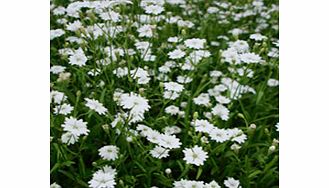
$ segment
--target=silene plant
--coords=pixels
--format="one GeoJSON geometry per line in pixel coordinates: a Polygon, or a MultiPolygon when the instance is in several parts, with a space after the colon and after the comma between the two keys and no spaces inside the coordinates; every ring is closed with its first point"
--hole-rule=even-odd
{"type": "Polygon", "coordinates": [[[50,55],[50,129],[51,135],[50,142],[51,188],[133,188],[278,188],[278,150],[279,146],[278,85],[279,65],[278,0],[50,0],[50,7],[50,55]]]}

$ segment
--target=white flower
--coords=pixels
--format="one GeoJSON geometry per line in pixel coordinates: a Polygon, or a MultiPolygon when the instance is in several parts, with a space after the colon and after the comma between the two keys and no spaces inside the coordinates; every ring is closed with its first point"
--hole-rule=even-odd
{"type": "Polygon", "coordinates": [[[178,98],[179,96],[180,95],[176,92],[170,91],[165,91],[164,94],[164,98],[174,100],[178,98]]]}
{"type": "Polygon", "coordinates": [[[165,108],[165,112],[171,115],[175,115],[179,113],[179,108],[173,105],[171,105],[165,108]]]}
{"type": "Polygon", "coordinates": [[[104,12],[100,13],[100,17],[104,20],[107,21],[111,21],[115,23],[120,21],[121,17],[120,19],[120,14],[116,12],[112,11],[107,11],[109,12],[104,12]]]}
{"type": "Polygon", "coordinates": [[[220,71],[214,70],[215,71],[210,71],[210,76],[213,77],[219,77],[224,74],[220,71]]]}
{"type": "Polygon", "coordinates": [[[148,100],[144,98],[139,95],[134,93],[129,93],[131,94],[122,94],[120,98],[120,105],[125,109],[131,109],[132,112],[139,112],[143,113],[149,110],[150,108],[150,106],[148,104],[148,100]]]}
{"type": "Polygon", "coordinates": [[[180,128],[176,126],[166,126],[164,130],[164,133],[168,135],[177,134],[181,132],[181,128],[180,128]]]}
{"type": "Polygon", "coordinates": [[[224,106],[220,104],[218,104],[214,107],[213,107],[211,112],[213,115],[217,115],[218,116],[223,120],[225,121],[229,119],[229,110],[224,106]]]}
{"type": "Polygon", "coordinates": [[[222,104],[227,104],[231,102],[231,100],[224,96],[220,96],[222,95],[218,96],[215,97],[216,101],[217,101],[222,104]]]}
{"type": "Polygon", "coordinates": [[[230,45],[230,47],[231,47],[237,51],[239,53],[244,53],[249,51],[249,46],[247,42],[242,40],[239,40],[235,42],[230,45]]]}
{"type": "Polygon", "coordinates": [[[54,183],[50,185],[50,188],[61,188],[60,184],[59,186],[55,181],[54,183]]]}
{"type": "Polygon", "coordinates": [[[209,7],[207,10],[208,13],[211,14],[216,13],[220,10],[216,7],[209,7]]]}
{"type": "Polygon", "coordinates": [[[219,186],[219,184],[215,181],[214,180],[212,181],[209,183],[208,183],[203,187],[206,188],[221,188],[221,186],[219,186]]]}
{"type": "Polygon", "coordinates": [[[267,37],[262,35],[258,33],[250,35],[250,39],[252,39],[256,41],[261,41],[267,38],[267,37]]]}
{"type": "Polygon", "coordinates": [[[148,6],[147,6],[144,8],[146,13],[148,14],[152,14],[157,15],[164,11],[164,8],[162,6],[154,5],[150,5],[148,6]]]}
{"type": "Polygon", "coordinates": [[[260,63],[262,60],[260,56],[254,53],[245,53],[240,55],[240,59],[242,62],[249,63],[260,63]]]}
{"type": "Polygon", "coordinates": [[[86,98],[84,99],[87,101],[86,106],[93,110],[95,110],[98,114],[103,115],[106,113],[107,113],[108,110],[104,107],[102,103],[101,104],[98,100],[86,98]]]}
{"type": "Polygon", "coordinates": [[[152,129],[149,127],[142,124],[138,124],[136,129],[142,133],[139,134],[143,137],[146,137],[152,129]]]}
{"type": "Polygon", "coordinates": [[[106,145],[108,146],[104,146],[97,151],[99,151],[99,155],[104,159],[109,160],[116,160],[118,157],[119,148],[113,145],[106,145]]]}
{"type": "Polygon", "coordinates": [[[276,48],[271,48],[271,49],[268,53],[267,55],[270,57],[277,58],[279,57],[279,50],[276,48]]]}
{"type": "Polygon", "coordinates": [[[240,135],[233,138],[232,137],[232,141],[234,141],[240,144],[245,142],[247,138],[248,137],[244,134],[242,134],[240,135]]]}
{"type": "Polygon", "coordinates": [[[144,25],[137,30],[139,33],[139,37],[152,37],[153,35],[153,34],[152,30],[155,29],[155,26],[153,25],[146,24],[148,25],[144,25]]]}
{"type": "Polygon", "coordinates": [[[185,46],[189,48],[197,49],[201,49],[205,47],[204,46],[206,42],[206,40],[205,39],[193,38],[192,39],[188,39],[184,41],[185,46]]]}
{"type": "Polygon", "coordinates": [[[118,123],[120,123],[124,124],[125,119],[127,119],[128,115],[125,113],[119,113],[115,115],[115,119],[111,123],[112,128],[116,127],[118,123]]]}
{"type": "Polygon", "coordinates": [[[93,188],[114,188],[116,184],[115,179],[116,174],[117,174],[116,170],[111,167],[106,165],[100,170],[99,170],[93,174],[93,178],[88,182],[90,187],[93,188]]]}
{"type": "Polygon", "coordinates": [[[77,20],[72,23],[70,23],[68,24],[66,29],[70,31],[76,31],[83,27],[81,22],[78,20],[77,20]]]}
{"type": "Polygon", "coordinates": [[[150,129],[152,130],[149,130],[146,136],[147,140],[153,143],[158,144],[159,142],[159,140],[161,135],[158,131],[154,130],[150,129]]]}
{"type": "Polygon", "coordinates": [[[151,45],[150,43],[145,41],[146,42],[137,42],[134,44],[138,50],[142,51],[143,52],[144,52],[148,49],[152,47],[152,43],[151,45]]]}
{"type": "Polygon", "coordinates": [[[175,135],[171,135],[161,134],[159,138],[159,142],[158,144],[163,147],[166,148],[172,149],[176,148],[180,148],[181,143],[182,144],[178,138],[177,139],[175,135]]]}
{"type": "Polygon", "coordinates": [[[230,177],[228,177],[228,179],[224,181],[224,185],[228,188],[238,188],[240,183],[239,180],[235,180],[234,178],[230,177]]]}
{"type": "Polygon", "coordinates": [[[193,79],[191,77],[185,76],[177,76],[177,82],[180,83],[184,84],[185,83],[190,83],[193,79]]]}
{"type": "Polygon", "coordinates": [[[52,10],[54,15],[64,15],[66,10],[64,7],[60,6],[56,7],[56,8],[52,10]]]}
{"type": "Polygon", "coordinates": [[[210,133],[213,128],[214,128],[213,124],[209,123],[209,121],[205,120],[200,120],[196,119],[194,123],[192,123],[195,127],[195,131],[197,132],[210,133]]]}
{"type": "Polygon", "coordinates": [[[170,37],[166,40],[169,42],[173,43],[177,43],[179,39],[177,38],[179,37],[170,37]]]}
{"type": "Polygon", "coordinates": [[[141,96],[131,92],[130,94],[125,93],[120,96],[119,103],[124,109],[130,109],[130,111],[128,119],[130,120],[129,123],[133,123],[141,121],[144,119],[144,113],[147,111],[149,111],[150,107],[148,104],[148,100],[142,97],[141,96]]]}
{"type": "Polygon", "coordinates": [[[61,141],[66,144],[70,145],[71,144],[75,144],[73,143],[77,142],[79,137],[75,135],[70,132],[68,132],[64,133],[61,137],[61,141]]]}
{"type": "Polygon", "coordinates": [[[158,72],[165,73],[169,73],[171,71],[170,67],[169,67],[165,65],[161,66],[160,66],[158,70],[160,71],[158,72]]]}
{"type": "Polygon", "coordinates": [[[150,80],[148,72],[141,68],[137,68],[137,69],[132,70],[131,69],[130,74],[133,79],[137,79],[137,83],[140,84],[147,84],[150,80]]]}
{"type": "Polygon", "coordinates": [[[176,49],[168,53],[170,59],[179,59],[185,56],[187,54],[185,52],[179,49],[176,49]]]}
{"type": "Polygon", "coordinates": [[[64,104],[56,106],[55,108],[54,106],[54,113],[57,114],[67,115],[70,114],[73,109],[73,107],[69,104],[64,103],[64,104]]]}
{"type": "Polygon", "coordinates": [[[70,55],[69,60],[69,64],[73,65],[84,66],[86,63],[88,59],[87,58],[84,53],[84,51],[80,48],[77,50],[75,50],[74,54],[70,55]]]}
{"type": "Polygon", "coordinates": [[[210,134],[209,134],[211,139],[216,141],[217,142],[218,142],[222,143],[226,141],[230,138],[227,131],[223,129],[222,129],[215,128],[211,130],[210,134]]]}
{"type": "Polygon", "coordinates": [[[200,94],[198,97],[197,97],[193,99],[193,102],[198,105],[200,105],[209,106],[210,104],[210,99],[209,94],[205,93],[200,94]]]}
{"type": "Polygon", "coordinates": [[[128,68],[126,67],[121,68],[121,67],[116,68],[118,69],[113,70],[113,74],[114,74],[118,77],[120,78],[125,76],[128,75],[128,68]]]}
{"type": "Polygon", "coordinates": [[[202,181],[196,181],[190,180],[192,181],[188,181],[185,186],[187,188],[204,188],[204,182],[202,181]]]}
{"type": "Polygon", "coordinates": [[[191,52],[187,58],[186,59],[186,63],[198,64],[203,58],[211,57],[209,56],[211,55],[209,51],[205,50],[197,50],[192,52],[191,52]]]}
{"type": "Polygon", "coordinates": [[[61,29],[56,29],[54,30],[50,30],[50,40],[54,40],[53,39],[61,36],[65,34],[65,31],[61,29]]]}
{"type": "Polygon", "coordinates": [[[67,67],[56,65],[55,65],[50,68],[50,72],[54,74],[58,74],[64,72],[66,68],[67,67]]]}
{"type": "Polygon", "coordinates": [[[64,122],[65,123],[60,126],[62,126],[64,131],[67,131],[71,133],[75,136],[86,135],[88,135],[89,130],[87,128],[87,123],[80,119],[80,120],[77,119],[73,117],[68,118],[66,117],[64,122]]]}
{"type": "Polygon", "coordinates": [[[50,93],[50,97],[51,101],[50,99],[51,102],[53,99],[54,103],[59,104],[60,104],[68,98],[64,95],[64,94],[63,92],[55,91],[51,91],[50,93]]]}
{"type": "Polygon", "coordinates": [[[237,36],[243,33],[245,33],[245,31],[241,29],[237,28],[235,28],[230,31],[228,32],[232,33],[233,36],[237,36]]]}
{"type": "Polygon", "coordinates": [[[172,91],[179,93],[183,91],[184,87],[184,86],[175,82],[166,82],[168,83],[164,83],[165,90],[172,91]]]}
{"type": "Polygon", "coordinates": [[[222,52],[222,56],[224,59],[224,61],[233,64],[231,63],[240,64],[240,58],[238,53],[237,50],[233,49],[234,48],[230,48],[222,52]]]}
{"type": "Polygon", "coordinates": [[[267,85],[271,87],[275,87],[279,85],[279,81],[275,79],[271,79],[273,78],[269,79],[267,82],[267,85]]]}
{"type": "Polygon", "coordinates": [[[169,155],[169,150],[159,146],[157,146],[150,151],[151,156],[159,159],[168,157],[169,155]]]}
{"type": "Polygon", "coordinates": [[[197,166],[203,165],[206,160],[208,157],[207,152],[203,151],[201,147],[197,146],[192,147],[194,148],[185,148],[183,151],[183,152],[185,156],[183,159],[185,160],[187,164],[193,164],[197,166]]]}

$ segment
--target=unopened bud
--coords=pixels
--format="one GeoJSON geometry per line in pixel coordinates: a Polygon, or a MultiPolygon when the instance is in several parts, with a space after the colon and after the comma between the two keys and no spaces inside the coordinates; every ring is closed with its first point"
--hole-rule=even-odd
{"type": "Polygon", "coordinates": [[[202,136],[201,138],[201,142],[204,143],[209,143],[208,138],[206,136],[202,136]]]}
{"type": "Polygon", "coordinates": [[[240,113],[238,113],[237,116],[241,118],[245,119],[244,115],[240,113]]]}
{"type": "Polygon", "coordinates": [[[144,93],[145,89],[143,88],[139,88],[139,93],[142,94],[144,93]]]}
{"type": "Polygon", "coordinates": [[[273,139],[272,145],[276,146],[277,145],[279,144],[279,140],[275,139],[273,139]]]}
{"type": "Polygon", "coordinates": [[[251,129],[256,129],[257,125],[256,127],[256,124],[252,124],[248,127],[251,129]]]}
{"type": "Polygon", "coordinates": [[[129,136],[126,138],[127,142],[132,142],[133,140],[134,139],[130,136],[129,136]]]}
{"type": "Polygon", "coordinates": [[[272,146],[269,147],[269,153],[273,153],[276,149],[276,147],[272,145],[272,146]]]}
{"type": "Polygon", "coordinates": [[[184,37],[187,33],[185,29],[182,29],[182,34],[184,37]]]}
{"type": "Polygon", "coordinates": [[[59,74],[59,78],[56,80],[59,82],[64,81],[69,79],[71,75],[71,73],[67,72],[63,72],[59,74]]]}
{"type": "Polygon", "coordinates": [[[193,114],[193,118],[194,120],[198,119],[198,112],[194,112],[193,114]]]}
{"type": "Polygon", "coordinates": [[[102,127],[104,131],[108,131],[109,129],[109,125],[108,124],[104,124],[103,126],[102,124],[102,127]]]}
{"type": "Polygon", "coordinates": [[[79,96],[77,97],[81,96],[81,91],[79,89],[76,93],[76,96],[79,96]]]}
{"type": "Polygon", "coordinates": [[[241,147],[242,146],[237,145],[239,144],[234,143],[233,146],[232,144],[230,148],[235,152],[238,153],[238,152],[241,147]]]}
{"type": "Polygon", "coordinates": [[[171,172],[172,172],[170,168],[166,168],[168,169],[165,169],[165,173],[167,174],[171,174],[171,172]]]}

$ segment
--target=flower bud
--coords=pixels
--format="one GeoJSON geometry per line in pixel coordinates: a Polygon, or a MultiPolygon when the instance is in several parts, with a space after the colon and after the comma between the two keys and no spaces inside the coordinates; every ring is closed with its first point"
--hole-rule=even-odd
{"type": "Polygon", "coordinates": [[[243,119],[245,119],[244,115],[240,113],[238,113],[237,116],[243,119]]]}
{"type": "Polygon", "coordinates": [[[248,127],[251,129],[256,129],[257,125],[256,127],[256,124],[252,124],[248,127]]]}
{"type": "Polygon", "coordinates": [[[126,138],[127,142],[132,142],[133,140],[134,139],[130,136],[129,136],[126,138]]]}
{"type": "Polygon", "coordinates": [[[104,124],[103,126],[102,124],[102,127],[104,131],[108,131],[109,129],[109,125],[108,124],[104,124]]]}
{"type": "Polygon", "coordinates": [[[165,173],[167,174],[171,174],[171,172],[172,172],[170,168],[166,168],[168,169],[165,169],[165,173]]]}
{"type": "Polygon", "coordinates": [[[275,139],[273,139],[272,145],[276,146],[277,145],[279,144],[279,140],[275,139]]]}
{"type": "Polygon", "coordinates": [[[139,88],[139,93],[142,95],[144,93],[145,89],[143,88],[139,88]]]}
{"type": "Polygon", "coordinates": [[[276,147],[272,145],[272,146],[269,147],[269,154],[273,153],[276,149],[276,147]]]}
{"type": "Polygon", "coordinates": [[[198,119],[198,112],[194,112],[193,114],[193,118],[194,120],[198,119]]]}
{"type": "Polygon", "coordinates": [[[202,136],[201,139],[200,139],[202,143],[209,143],[208,138],[206,136],[202,136]]]}
{"type": "Polygon", "coordinates": [[[230,148],[236,153],[238,153],[238,152],[241,147],[242,146],[237,145],[239,144],[234,143],[233,146],[232,144],[230,148]]]}
{"type": "Polygon", "coordinates": [[[69,79],[71,75],[71,73],[67,72],[63,72],[59,74],[59,78],[56,80],[59,82],[67,80],[69,80],[69,79]]]}
{"type": "Polygon", "coordinates": [[[182,34],[184,37],[187,33],[185,29],[182,29],[182,34]]]}
{"type": "Polygon", "coordinates": [[[79,89],[76,93],[77,98],[78,97],[81,96],[81,91],[79,89]]]}

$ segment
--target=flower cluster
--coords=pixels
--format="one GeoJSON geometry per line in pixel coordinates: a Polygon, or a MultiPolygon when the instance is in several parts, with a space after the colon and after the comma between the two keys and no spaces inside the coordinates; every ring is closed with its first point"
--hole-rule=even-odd
{"type": "Polygon", "coordinates": [[[278,25],[278,0],[271,1],[261,0],[242,1],[160,0],[75,0],[65,1],[51,0],[50,14],[51,18],[50,43],[51,47],[50,74],[51,188],[70,187],[111,188],[115,187],[188,188],[196,187],[207,188],[278,187],[278,149],[279,145],[278,92],[279,80],[278,76],[279,50],[278,25]]]}

